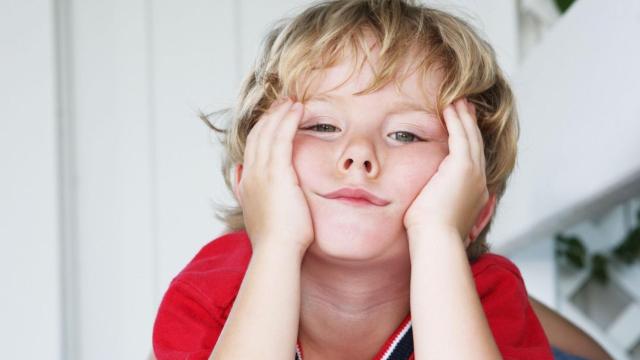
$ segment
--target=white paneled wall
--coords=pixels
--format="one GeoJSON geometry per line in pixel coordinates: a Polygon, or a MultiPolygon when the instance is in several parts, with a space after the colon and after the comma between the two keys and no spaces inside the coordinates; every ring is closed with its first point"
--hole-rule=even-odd
{"type": "Polygon", "coordinates": [[[45,0],[26,0],[9,7],[4,1],[0,6],[0,143],[0,271],[3,280],[0,289],[0,341],[3,358],[22,359],[61,359],[62,343],[60,260],[60,202],[58,196],[59,175],[57,157],[58,151],[56,113],[54,10],[53,2],[45,0]]]}
{"type": "Polygon", "coordinates": [[[222,231],[222,225],[215,219],[211,202],[226,199],[224,182],[220,174],[220,150],[204,123],[198,119],[196,112],[200,109],[211,111],[230,105],[237,87],[238,62],[237,57],[238,40],[235,33],[237,13],[234,1],[191,1],[187,2],[155,1],[149,15],[152,19],[151,35],[152,101],[154,149],[155,177],[154,197],[157,220],[155,225],[157,254],[157,277],[155,299],[158,304],[171,278],[189,261],[202,246],[222,231]]]}
{"type": "Polygon", "coordinates": [[[69,55],[72,98],[71,111],[76,179],[74,190],[76,200],[75,273],[65,280],[74,285],[77,308],[71,310],[78,323],[72,334],[75,345],[64,358],[77,359],[112,359],[139,358],[148,351],[148,343],[140,337],[149,331],[154,312],[149,304],[154,302],[155,255],[154,191],[153,146],[154,140],[150,85],[151,75],[148,36],[149,5],[144,1],[83,1],[69,1],[70,42],[69,55]]]}

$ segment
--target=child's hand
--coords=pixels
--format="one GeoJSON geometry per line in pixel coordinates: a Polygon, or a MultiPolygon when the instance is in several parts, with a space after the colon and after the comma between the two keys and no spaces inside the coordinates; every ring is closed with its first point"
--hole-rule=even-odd
{"type": "Polygon", "coordinates": [[[294,104],[288,98],[286,101],[274,102],[269,110],[262,115],[247,137],[241,176],[237,192],[243,211],[245,226],[252,243],[253,248],[265,246],[287,250],[300,251],[301,257],[314,238],[311,216],[306,199],[299,185],[298,179],[292,164],[292,143],[303,114],[303,106],[299,103],[294,104]]]}
{"type": "Polygon", "coordinates": [[[443,113],[449,135],[448,141],[449,153],[442,162],[437,171],[417,196],[405,214],[404,223],[408,233],[416,231],[420,232],[445,229],[454,230],[460,234],[460,238],[465,240],[483,207],[489,199],[489,193],[486,185],[485,162],[482,137],[478,127],[475,112],[475,107],[465,99],[461,99],[444,109],[443,113]]]}

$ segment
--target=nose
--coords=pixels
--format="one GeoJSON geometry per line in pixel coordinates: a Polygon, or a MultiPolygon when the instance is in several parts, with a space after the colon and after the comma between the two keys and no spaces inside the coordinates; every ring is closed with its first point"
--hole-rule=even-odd
{"type": "Polygon", "coordinates": [[[338,166],[340,172],[346,175],[352,173],[362,173],[369,178],[374,178],[378,176],[380,165],[375,155],[375,152],[371,144],[366,144],[363,142],[356,142],[348,145],[339,161],[338,166]]]}

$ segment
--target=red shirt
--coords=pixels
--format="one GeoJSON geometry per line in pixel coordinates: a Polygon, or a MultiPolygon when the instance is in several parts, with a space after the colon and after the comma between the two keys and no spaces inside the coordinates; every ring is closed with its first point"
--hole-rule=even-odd
{"type": "MultiPolygon", "coordinates": [[[[225,234],[204,246],[189,264],[174,278],[164,296],[159,308],[153,329],[153,346],[157,360],[180,359],[208,359],[222,330],[238,292],[252,253],[251,244],[245,231],[225,234]]],[[[551,348],[540,324],[529,303],[524,283],[518,268],[508,259],[497,254],[485,253],[472,263],[471,267],[477,291],[494,338],[504,359],[553,359],[551,348]]],[[[379,350],[376,360],[413,359],[413,347],[410,314],[401,323],[379,350]]],[[[292,357],[301,358],[303,351],[298,343],[296,349],[292,349],[292,357]]]]}

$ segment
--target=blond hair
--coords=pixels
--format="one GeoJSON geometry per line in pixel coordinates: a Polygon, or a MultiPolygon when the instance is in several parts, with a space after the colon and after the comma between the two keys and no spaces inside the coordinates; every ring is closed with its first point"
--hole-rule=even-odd
{"type": "MultiPolygon", "coordinates": [[[[483,136],[488,190],[500,200],[506,188],[507,180],[515,166],[519,129],[513,94],[496,60],[494,50],[464,20],[440,10],[430,8],[412,1],[392,0],[335,0],[316,3],[295,17],[280,21],[266,36],[259,56],[252,70],[244,80],[234,107],[201,117],[211,128],[224,134],[225,156],[222,169],[227,187],[233,194],[234,166],[243,162],[247,136],[260,117],[278,97],[289,96],[304,101],[308,85],[317,71],[335,65],[347,51],[368,62],[371,55],[364,39],[372,36],[380,48],[377,68],[371,84],[364,90],[354,95],[371,93],[398,79],[407,55],[411,55],[424,77],[433,67],[443,72],[443,78],[436,95],[436,113],[443,124],[442,111],[447,105],[460,98],[467,97],[476,107],[479,127],[483,136]],[[211,115],[230,114],[230,125],[226,131],[217,127],[210,121],[211,115]]],[[[235,206],[230,208],[221,208],[217,216],[226,224],[228,231],[244,229],[242,207],[235,206]]],[[[491,226],[491,220],[467,250],[468,259],[473,259],[490,249],[485,238],[491,226]]]]}

